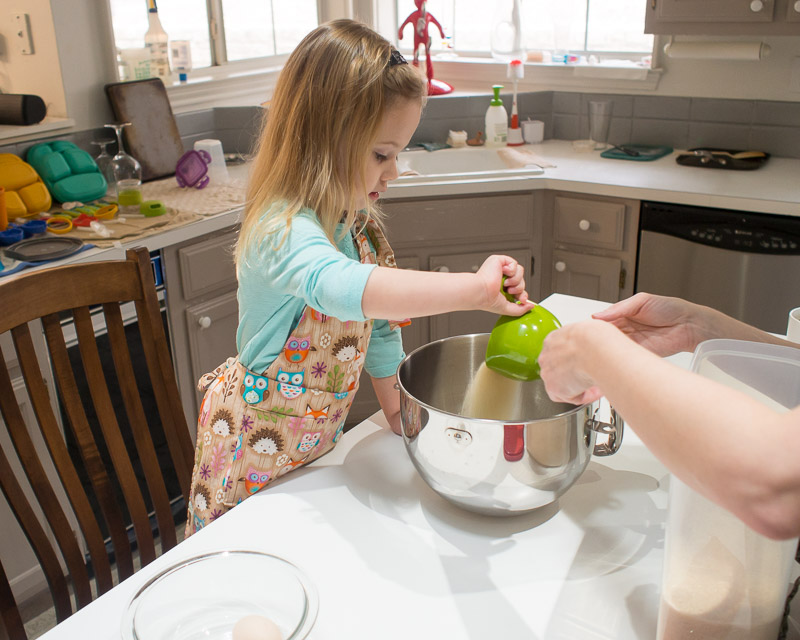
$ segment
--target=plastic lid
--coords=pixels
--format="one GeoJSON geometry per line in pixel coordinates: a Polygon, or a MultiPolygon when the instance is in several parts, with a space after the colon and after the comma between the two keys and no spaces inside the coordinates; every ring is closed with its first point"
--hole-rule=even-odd
{"type": "Polygon", "coordinates": [[[695,351],[690,370],[706,377],[746,393],[779,411],[800,406],[800,350],[792,347],[739,340],[715,339],[702,342],[695,351]]]}
{"type": "Polygon", "coordinates": [[[503,106],[503,103],[499,96],[499,92],[504,87],[501,85],[493,85],[494,98],[490,102],[490,106],[503,106]]]}

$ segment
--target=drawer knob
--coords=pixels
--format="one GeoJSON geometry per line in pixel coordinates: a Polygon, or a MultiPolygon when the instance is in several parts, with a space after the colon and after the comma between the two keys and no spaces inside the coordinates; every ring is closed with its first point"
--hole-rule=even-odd
{"type": "Polygon", "coordinates": [[[558,261],[555,263],[555,267],[556,271],[560,272],[564,272],[566,269],[566,263],[563,261],[558,261]]]}
{"type": "Polygon", "coordinates": [[[431,270],[435,272],[445,273],[449,273],[450,269],[445,265],[441,265],[436,267],[435,267],[431,270]]]}
{"type": "Polygon", "coordinates": [[[800,0],[798,0],[794,3],[793,7],[795,12],[800,13],[800,0]]]}
{"type": "Polygon", "coordinates": [[[210,327],[212,323],[211,318],[208,316],[203,316],[198,319],[198,324],[202,329],[206,329],[210,327]]]}
{"type": "Polygon", "coordinates": [[[753,0],[750,4],[751,11],[755,12],[759,12],[764,8],[764,4],[762,0],[753,0]]]}
{"type": "Polygon", "coordinates": [[[581,219],[579,223],[579,229],[583,231],[587,231],[589,230],[591,225],[589,220],[585,219],[581,219]]]}

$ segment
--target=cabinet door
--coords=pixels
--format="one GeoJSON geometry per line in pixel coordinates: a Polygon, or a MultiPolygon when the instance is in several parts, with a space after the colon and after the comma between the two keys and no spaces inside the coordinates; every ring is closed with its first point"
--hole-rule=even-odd
{"type": "Polygon", "coordinates": [[[797,35],[800,31],[800,5],[796,5],[797,0],[647,0],[645,18],[645,33],[678,35],[683,34],[706,35],[797,35]]]}
{"type": "MultiPolygon", "coordinates": [[[[430,337],[432,341],[451,336],[490,332],[497,320],[498,316],[489,312],[479,311],[460,311],[430,317],[430,337]]],[[[456,272],[477,272],[486,257],[492,253],[502,253],[514,258],[529,272],[532,252],[528,249],[496,250],[489,250],[482,252],[431,256],[429,260],[429,269],[433,271],[456,272]]]]}
{"type": "MultiPolygon", "coordinates": [[[[236,335],[238,324],[238,305],[236,292],[232,291],[212,300],[186,308],[186,333],[188,338],[191,379],[193,386],[204,373],[211,371],[230,357],[236,355],[236,335]]],[[[202,393],[197,391],[194,395],[195,403],[190,413],[184,397],[184,405],[187,412],[187,419],[190,425],[194,425],[194,420],[197,416],[202,393]]]]}
{"type": "Polygon", "coordinates": [[[553,275],[553,292],[616,303],[620,298],[620,277],[622,265],[619,258],[589,255],[557,250],[554,252],[553,275]]]}

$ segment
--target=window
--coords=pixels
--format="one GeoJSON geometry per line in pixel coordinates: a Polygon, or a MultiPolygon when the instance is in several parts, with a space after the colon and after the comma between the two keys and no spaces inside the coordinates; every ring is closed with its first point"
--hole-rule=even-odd
{"type": "MultiPolygon", "coordinates": [[[[638,0],[521,0],[521,28],[526,51],[543,51],[556,54],[568,53],[586,57],[636,59],[652,54],[653,36],[644,34],[645,2],[638,0]]],[[[462,56],[485,56],[491,54],[490,31],[496,19],[495,12],[502,9],[503,1],[491,2],[484,0],[428,0],[427,11],[435,17],[443,27],[447,38],[444,42],[434,24],[429,27],[433,52],[449,48],[462,56]]],[[[411,1],[397,0],[397,25],[401,24],[415,8],[411,1]]],[[[401,45],[408,50],[413,44],[413,32],[410,25],[405,28],[401,45]]]]}
{"type": "MultiPolygon", "coordinates": [[[[170,40],[188,40],[191,44],[192,68],[196,69],[256,58],[262,58],[290,53],[303,37],[318,24],[317,4],[316,0],[202,0],[161,0],[157,6],[160,21],[170,40]]],[[[109,0],[111,12],[116,49],[140,48],[144,46],[144,35],[148,27],[147,0],[109,0]]]]}

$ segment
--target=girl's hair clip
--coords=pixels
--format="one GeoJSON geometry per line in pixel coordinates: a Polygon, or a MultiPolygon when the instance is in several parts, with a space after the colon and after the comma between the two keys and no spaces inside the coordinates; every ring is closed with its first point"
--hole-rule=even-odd
{"type": "Polygon", "coordinates": [[[408,64],[406,60],[400,52],[396,49],[392,49],[389,62],[389,67],[392,67],[398,65],[404,64],[408,64]]]}

